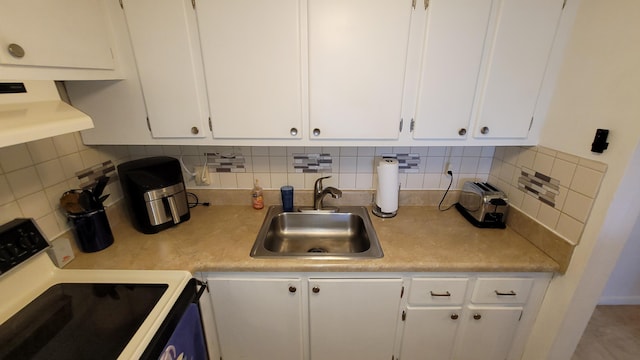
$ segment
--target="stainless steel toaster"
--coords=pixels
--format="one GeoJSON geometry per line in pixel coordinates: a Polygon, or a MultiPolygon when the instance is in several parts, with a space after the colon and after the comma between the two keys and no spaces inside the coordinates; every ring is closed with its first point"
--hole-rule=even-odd
{"type": "Polygon", "coordinates": [[[479,227],[494,228],[504,228],[509,207],[507,195],[487,182],[473,182],[469,181],[464,184],[456,207],[461,214],[474,225],[479,227]]]}

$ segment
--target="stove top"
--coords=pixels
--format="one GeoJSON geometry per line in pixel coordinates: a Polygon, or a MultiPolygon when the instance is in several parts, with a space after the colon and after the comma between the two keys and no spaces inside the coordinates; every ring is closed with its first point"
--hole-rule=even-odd
{"type": "Polygon", "coordinates": [[[0,349],[0,358],[18,358],[35,359],[42,358],[36,350],[40,349],[48,359],[74,359],[81,358],[104,359],[124,359],[139,358],[191,278],[191,273],[184,271],[143,270],[77,270],[57,268],[44,250],[50,245],[32,219],[17,219],[0,227],[0,343],[7,344],[6,338],[15,346],[0,349]]]}

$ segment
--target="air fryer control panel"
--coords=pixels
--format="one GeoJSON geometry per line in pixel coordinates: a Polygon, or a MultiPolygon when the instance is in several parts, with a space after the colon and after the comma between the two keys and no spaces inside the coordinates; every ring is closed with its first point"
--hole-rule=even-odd
{"type": "Polygon", "coordinates": [[[19,218],[0,226],[0,276],[12,268],[25,261],[33,255],[36,254],[49,247],[49,244],[40,231],[32,219],[24,218],[19,218]]]}

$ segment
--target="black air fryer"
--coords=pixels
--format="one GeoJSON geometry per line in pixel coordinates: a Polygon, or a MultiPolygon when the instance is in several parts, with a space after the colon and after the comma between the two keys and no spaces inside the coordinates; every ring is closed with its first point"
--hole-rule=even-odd
{"type": "Polygon", "coordinates": [[[189,209],[180,164],[176,158],[162,156],[135,160],[123,163],[117,167],[125,200],[130,211],[134,227],[145,234],[152,234],[173,226],[190,219],[189,209]]]}

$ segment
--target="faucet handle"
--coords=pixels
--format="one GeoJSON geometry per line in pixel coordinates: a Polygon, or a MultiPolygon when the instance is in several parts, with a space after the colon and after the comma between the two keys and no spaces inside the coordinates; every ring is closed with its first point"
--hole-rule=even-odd
{"type": "Polygon", "coordinates": [[[314,187],[315,191],[318,192],[322,191],[323,186],[322,185],[322,180],[327,179],[333,177],[331,175],[327,176],[321,177],[315,180],[314,187]]]}

